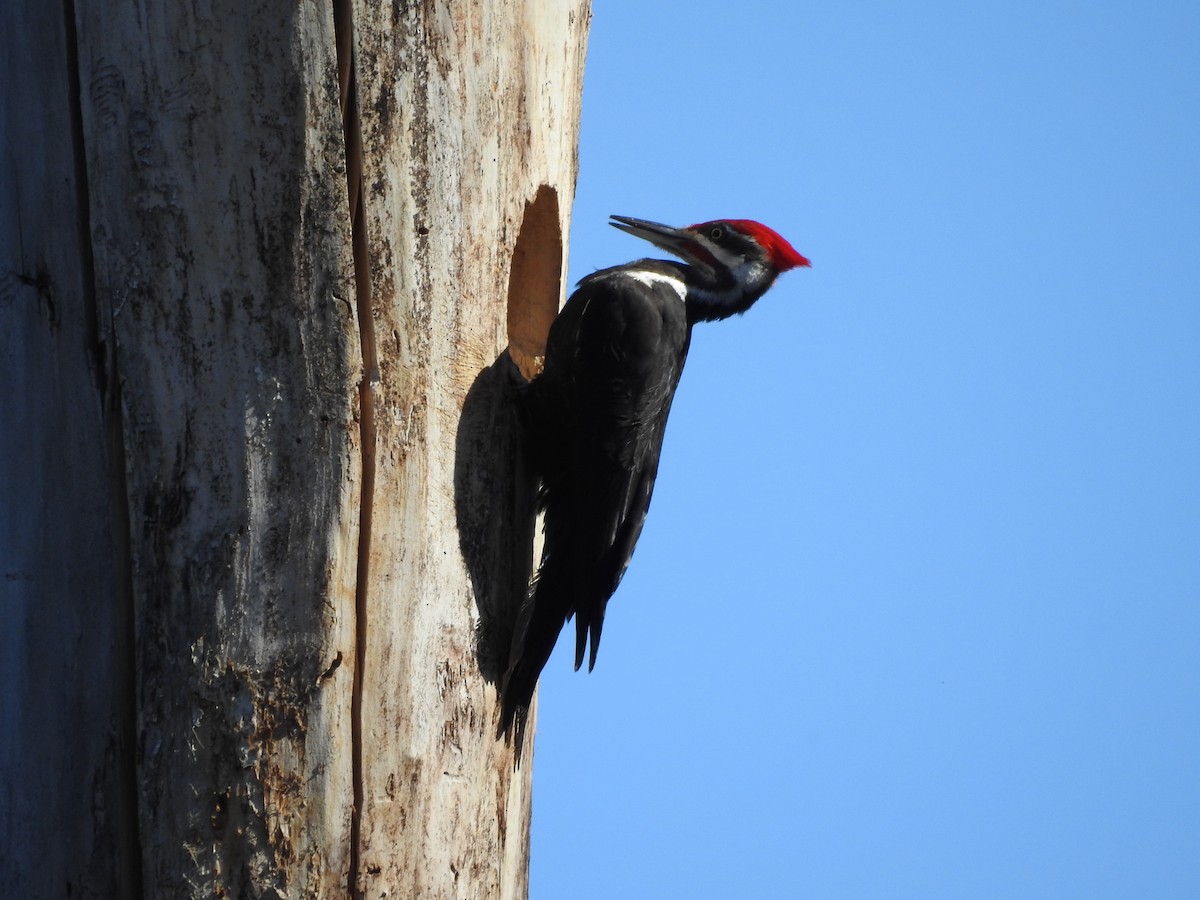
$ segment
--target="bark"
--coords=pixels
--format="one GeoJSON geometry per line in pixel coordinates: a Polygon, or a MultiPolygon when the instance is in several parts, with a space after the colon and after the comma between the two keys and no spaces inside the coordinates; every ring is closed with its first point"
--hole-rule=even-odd
{"type": "Polygon", "coordinates": [[[587,0],[390,5],[345,2],[79,5],[4,5],[0,306],[5,390],[0,400],[3,682],[0,686],[1,893],[6,896],[524,896],[527,883],[531,749],[498,739],[497,679],[532,556],[532,489],[521,468],[511,410],[512,372],[503,348],[530,374],[561,296],[588,12],[587,0]]]}

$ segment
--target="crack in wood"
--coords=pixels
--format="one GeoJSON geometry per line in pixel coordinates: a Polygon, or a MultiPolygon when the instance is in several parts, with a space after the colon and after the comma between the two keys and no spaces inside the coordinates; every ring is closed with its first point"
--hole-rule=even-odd
{"type": "Polygon", "coordinates": [[[352,0],[333,0],[334,27],[347,172],[347,195],[350,217],[360,344],[363,358],[363,373],[359,388],[362,477],[355,603],[355,642],[351,702],[352,783],[353,807],[351,812],[348,890],[351,898],[363,897],[360,879],[362,866],[361,853],[362,818],[364,801],[362,708],[368,611],[367,599],[375,470],[376,442],[374,391],[380,380],[373,317],[368,233],[365,214],[362,169],[362,135],[355,72],[352,0]]]}

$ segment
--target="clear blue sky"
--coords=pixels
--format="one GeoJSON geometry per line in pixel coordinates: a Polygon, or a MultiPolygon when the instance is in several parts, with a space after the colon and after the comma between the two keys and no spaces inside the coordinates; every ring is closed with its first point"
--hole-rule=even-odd
{"type": "Polygon", "coordinates": [[[789,274],[744,318],[698,328],[671,421],[650,519],[631,567],[610,607],[596,672],[573,675],[566,641],[543,674],[536,749],[532,879],[533,898],[1200,897],[1200,2],[658,3],[596,0],[585,88],[579,187],[571,239],[571,278],[647,253],[647,246],[606,226],[610,212],[684,224],[723,216],[758,218],[783,233],[815,266],[789,274]]]}

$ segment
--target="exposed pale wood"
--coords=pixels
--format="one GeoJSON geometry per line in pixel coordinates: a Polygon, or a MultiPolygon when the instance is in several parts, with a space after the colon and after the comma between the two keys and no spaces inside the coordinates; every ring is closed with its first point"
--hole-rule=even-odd
{"type": "Polygon", "coordinates": [[[359,883],[366,897],[520,897],[526,894],[531,738],[521,768],[513,770],[510,745],[497,743],[496,681],[508,645],[496,626],[507,617],[528,573],[500,570],[500,561],[523,550],[528,563],[529,498],[505,489],[509,475],[490,470],[496,451],[511,447],[511,428],[502,403],[511,372],[497,355],[511,336],[533,357],[562,298],[565,246],[576,172],[576,138],[589,9],[587,0],[504,0],[485,4],[413,4],[402,7],[355,3],[357,70],[363,124],[364,170],[380,382],[374,398],[379,450],[374,501],[363,702],[364,798],[359,883]]]}

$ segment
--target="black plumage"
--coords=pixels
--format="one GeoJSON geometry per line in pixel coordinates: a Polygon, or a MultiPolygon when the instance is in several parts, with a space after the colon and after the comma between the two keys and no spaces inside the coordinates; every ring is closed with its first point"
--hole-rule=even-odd
{"type": "Polygon", "coordinates": [[[597,272],[583,279],[550,328],[543,372],[524,389],[520,409],[530,455],[541,481],[541,504],[544,511],[544,546],[539,572],[517,620],[503,692],[502,727],[524,718],[541,672],[567,619],[576,617],[576,669],[589,649],[589,670],[594,666],[607,604],[628,566],[650,505],[667,418],[688,351],[694,321],[723,318],[748,308],[785,268],[809,264],[778,235],[755,222],[723,221],[678,229],[616,216],[618,228],[648,239],[689,262],[646,259],[597,272]]]}

